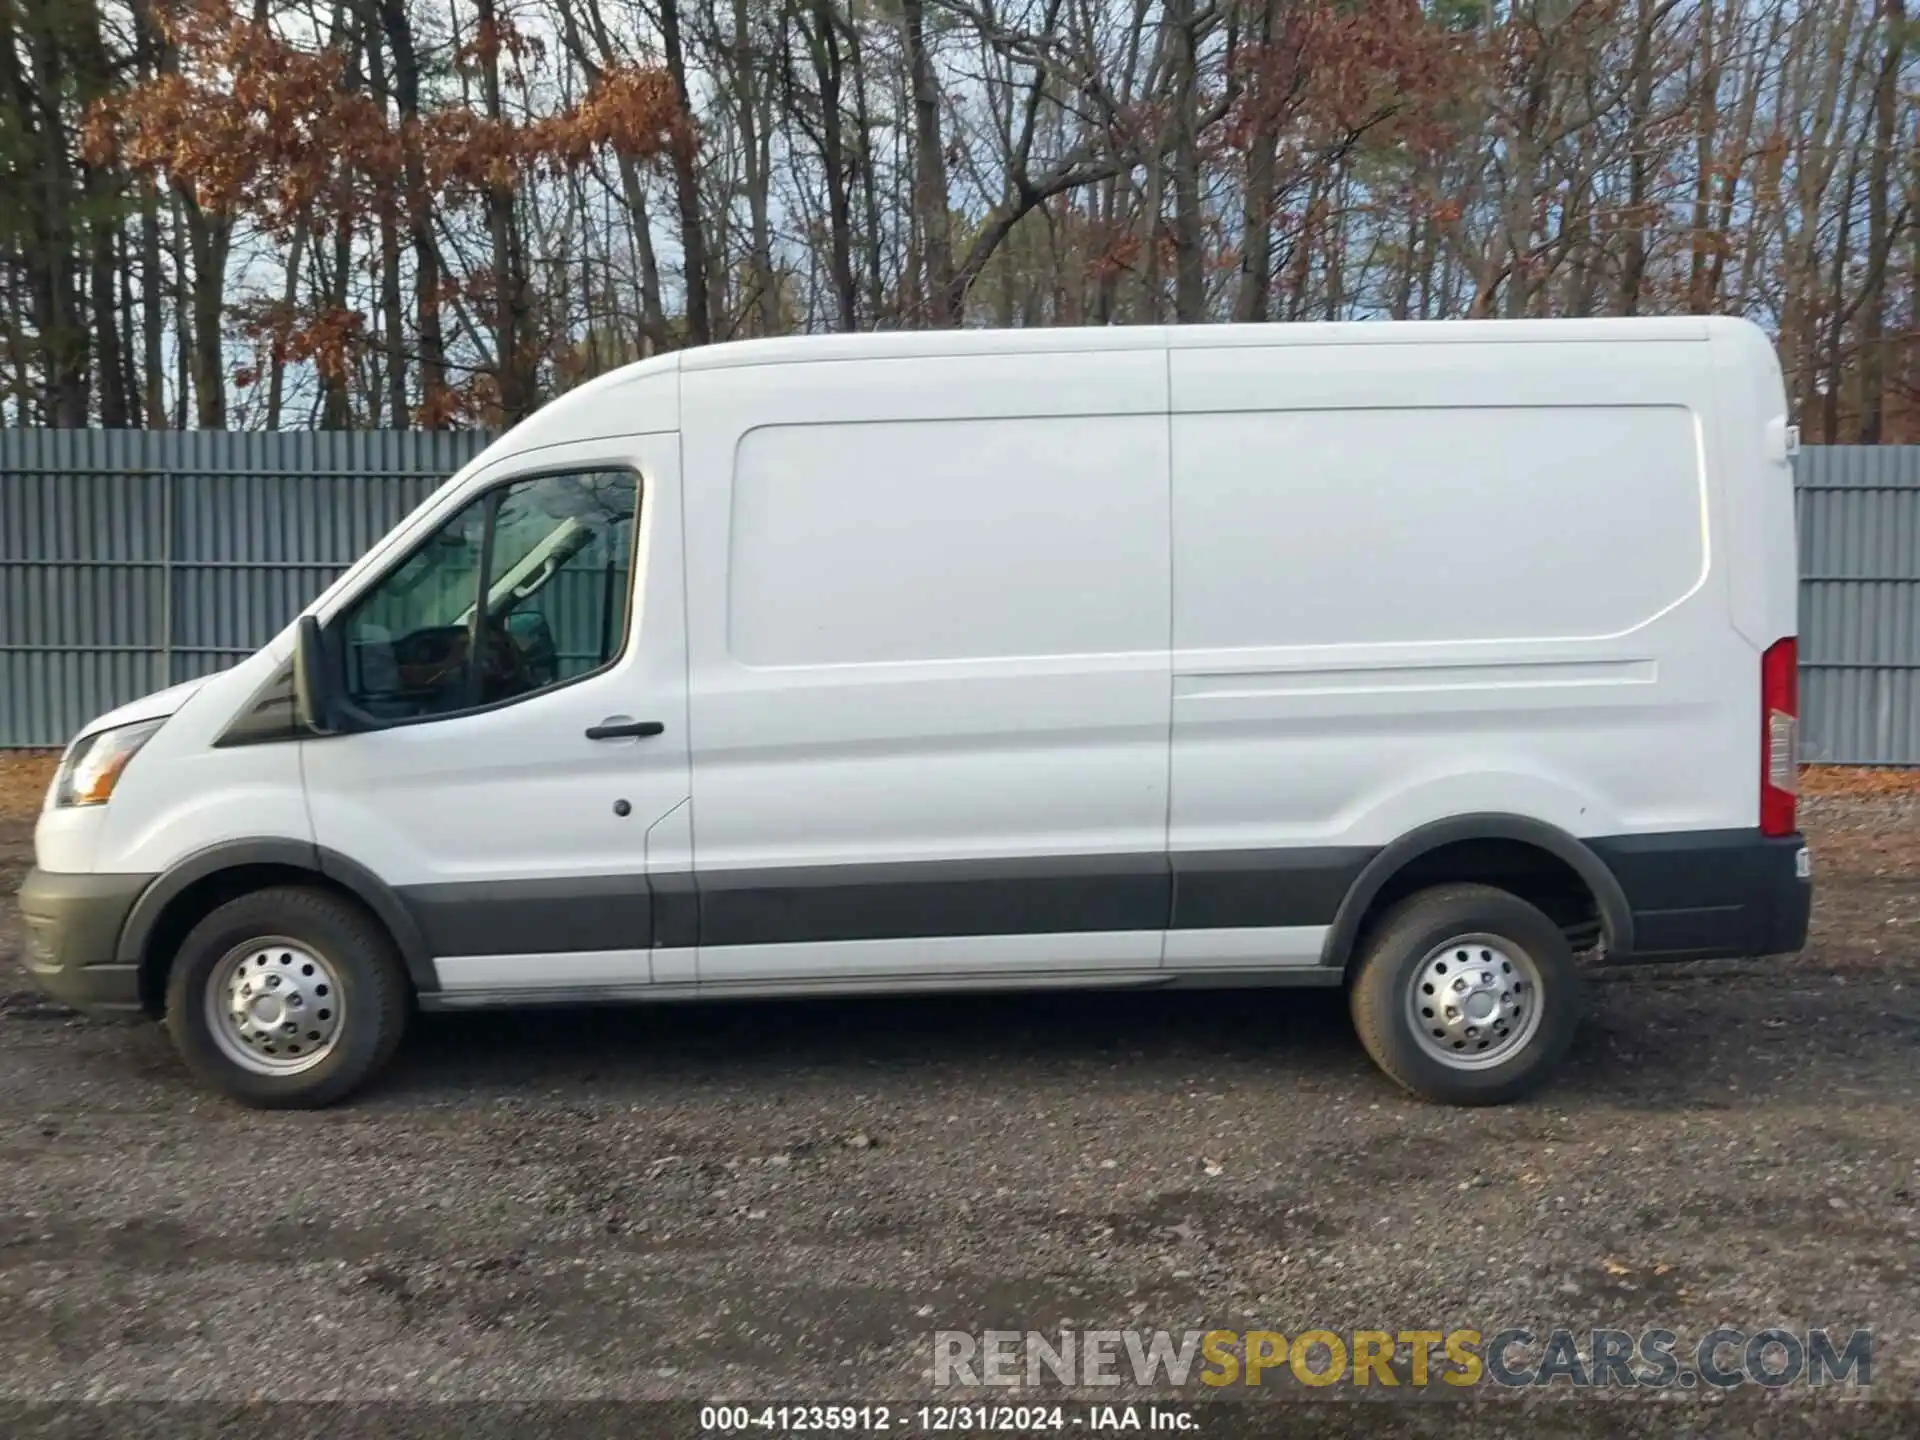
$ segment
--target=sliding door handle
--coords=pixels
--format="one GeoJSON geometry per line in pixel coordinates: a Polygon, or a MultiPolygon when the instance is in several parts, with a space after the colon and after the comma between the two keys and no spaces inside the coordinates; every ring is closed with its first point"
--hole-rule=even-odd
{"type": "Polygon", "coordinates": [[[586,739],[601,740],[623,738],[641,738],[659,735],[665,731],[664,723],[656,721],[635,721],[612,717],[602,723],[589,727],[585,732],[586,739]]]}

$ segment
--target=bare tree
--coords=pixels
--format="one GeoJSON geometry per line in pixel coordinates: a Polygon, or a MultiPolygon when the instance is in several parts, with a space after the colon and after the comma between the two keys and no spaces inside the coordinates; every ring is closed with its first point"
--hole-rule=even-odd
{"type": "Polygon", "coordinates": [[[740,336],[856,327],[1728,312],[1753,317],[1775,334],[1795,405],[1810,437],[1920,439],[1919,76],[1906,0],[1137,0],[166,0],[0,0],[0,117],[14,162],[0,178],[0,406],[22,424],[504,424],[579,379],[646,353],[740,336]]]}

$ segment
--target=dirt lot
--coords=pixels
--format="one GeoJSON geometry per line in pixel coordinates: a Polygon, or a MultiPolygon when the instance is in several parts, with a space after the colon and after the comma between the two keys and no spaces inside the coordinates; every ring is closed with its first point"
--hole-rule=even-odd
{"type": "MultiPolygon", "coordinates": [[[[1898,782],[1825,783],[1805,808],[1820,880],[1813,941],[1801,958],[1602,974],[1568,1075],[1541,1100],[1491,1112],[1447,1111],[1407,1101],[1372,1070],[1352,1039],[1338,995],[1306,993],[789,1003],[423,1019],[390,1078],[351,1107],[320,1115],[253,1115],[193,1089],[155,1026],[87,1023],[35,998],[17,966],[18,916],[0,901],[0,1401],[209,1400],[220,1407],[159,1409],[153,1424],[248,1431],[249,1400],[924,1399],[933,1329],[1097,1327],[1277,1329],[1665,1326],[1692,1340],[1717,1325],[1874,1328],[1873,1384],[1865,1402],[1708,1400],[1699,1389],[1634,1406],[1591,1396],[1479,1415],[1478,1433],[1666,1433],[1677,1425],[1757,1433],[1912,1434],[1920,1394],[1920,797],[1898,782]]],[[[513,1430],[500,1409],[399,1411],[379,1406],[327,1413],[332,1432],[513,1430]]],[[[9,897],[29,861],[29,813],[45,781],[15,764],[0,775],[0,888],[9,897]]],[[[691,1413],[623,1409],[606,1423],[623,1432],[697,1433],[691,1413]]],[[[13,1424],[89,1434],[105,1412],[81,1407],[12,1414],[13,1424]]],[[[1457,1410],[1405,1405],[1367,1418],[1421,1434],[1449,1428],[1457,1410]]],[[[1298,1405],[1287,1427],[1343,1434],[1350,1408],[1298,1405]]],[[[1238,1433],[1269,1408],[1208,1412],[1208,1433],[1238,1433]]]]}

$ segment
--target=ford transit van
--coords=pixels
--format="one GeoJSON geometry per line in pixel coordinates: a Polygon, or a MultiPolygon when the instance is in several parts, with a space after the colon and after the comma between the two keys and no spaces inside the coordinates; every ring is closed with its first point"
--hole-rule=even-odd
{"type": "Polygon", "coordinates": [[[1771,344],[1742,321],[1674,319],[916,333],[750,341],[647,359],[563,396],[483,452],[245,663],[101,715],[68,748],[36,829],[36,865],[22,890],[30,973],[61,1001],[163,1018],[193,1072],[249,1104],[309,1107],[341,1098],[387,1063],[414,1011],[539,1004],[1055,987],[1345,987],[1362,1044],[1389,1077],[1429,1099],[1480,1104],[1518,1096],[1550,1075],[1576,1029],[1582,965],[1766,954],[1802,946],[1810,907],[1810,855],[1795,826],[1796,560],[1787,404],[1771,344]]]}

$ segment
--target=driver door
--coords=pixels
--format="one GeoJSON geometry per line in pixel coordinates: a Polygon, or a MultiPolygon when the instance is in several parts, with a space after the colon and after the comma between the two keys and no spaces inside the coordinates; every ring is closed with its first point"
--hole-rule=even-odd
{"type": "Polygon", "coordinates": [[[614,990],[651,984],[656,912],[648,872],[650,842],[656,867],[685,869],[689,764],[677,436],[657,435],[552,447],[506,461],[474,482],[424,540],[322,619],[342,690],[360,728],[303,742],[303,766],[316,843],[372,870],[396,890],[425,935],[447,1000],[614,990]]]}

